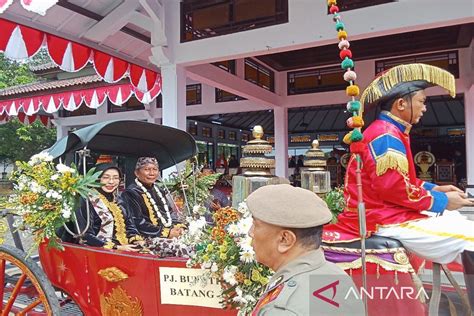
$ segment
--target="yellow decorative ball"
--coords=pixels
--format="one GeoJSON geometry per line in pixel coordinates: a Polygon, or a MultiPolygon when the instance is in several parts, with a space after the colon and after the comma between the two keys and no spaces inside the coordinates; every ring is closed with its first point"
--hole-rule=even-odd
{"type": "Polygon", "coordinates": [[[338,31],[338,38],[339,40],[343,40],[347,39],[347,35],[348,36],[346,31],[343,30],[339,30],[341,31],[338,31]]]}
{"type": "Polygon", "coordinates": [[[353,124],[354,128],[359,128],[364,126],[364,122],[362,117],[360,116],[354,116],[352,118],[353,120],[353,124]]]}
{"type": "Polygon", "coordinates": [[[359,92],[359,87],[356,85],[351,85],[346,88],[346,94],[349,96],[358,96],[360,91],[359,92]]]}
{"type": "Polygon", "coordinates": [[[328,0],[328,6],[335,5],[337,4],[337,1],[335,0],[328,0]]]}
{"type": "Polygon", "coordinates": [[[343,141],[345,144],[350,145],[352,142],[351,138],[352,132],[347,133],[344,137],[343,140],[343,141]]]}

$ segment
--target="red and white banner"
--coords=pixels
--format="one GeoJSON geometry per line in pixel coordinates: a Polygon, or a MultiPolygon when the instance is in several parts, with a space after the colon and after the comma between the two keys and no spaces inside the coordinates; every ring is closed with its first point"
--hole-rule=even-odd
{"type": "MultiPolygon", "coordinates": [[[[33,123],[38,120],[39,121],[46,127],[51,127],[51,117],[44,115],[32,114],[34,115],[29,116],[24,113],[18,113],[18,118],[21,123],[25,125],[28,125],[33,123]]],[[[4,114],[0,116],[0,122],[7,122],[11,119],[8,115],[4,114]]]]}
{"type": "MultiPolygon", "coordinates": [[[[0,19],[0,51],[4,52],[5,57],[16,60],[20,60],[29,58],[33,56],[43,47],[47,50],[53,62],[61,69],[68,72],[76,72],[86,66],[89,62],[92,63],[98,75],[105,81],[109,83],[114,83],[125,77],[129,77],[131,83],[135,88],[144,93],[148,92],[158,86],[161,91],[161,76],[159,73],[125,61],[89,47],[28,27],[2,19],[0,19]]],[[[0,0],[0,5],[2,1],[6,3],[5,0],[0,0]]]]}
{"type": "MultiPolygon", "coordinates": [[[[45,12],[59,1],[57,0],[21,0],[21,5],[27,10],[44,16],[47,13],[45,12]]],[[[4,12],[13,2],[13,0],[0,0],[0,14],[4,12]]]]}
{"type": "Polygon", "coordinates": [[[110,100],[113,105],[120,106],[125,103],[134,95],[142,103],[147,104],[156,98],[161,93],[161,85],[157,83],[151,90],[145,93],[138,90],[130,84],[119,84],[107,86],[80,90],[56,93],[46,95],[12,99],[0,101],[0,115],[16,116],[20,117],[22,113],[27,116],[31,116],[38,113],[41,109],[47,113],[53,113],[59,110],[61,106],[68,111],[73,111],[79,108],[83,103],[90,108],[96,109],[102,105],[106,99],[110,100]]]}

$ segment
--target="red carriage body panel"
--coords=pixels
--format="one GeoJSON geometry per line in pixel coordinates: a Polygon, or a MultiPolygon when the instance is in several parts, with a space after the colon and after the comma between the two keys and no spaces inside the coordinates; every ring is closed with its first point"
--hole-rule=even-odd
{"type": "Polygon", "coordinates": [[[238,313],[234,310],[225,310],[207,307],[161,304],[159,267],[168,267],[185,268],[186,260],[177,258],[161,259],[151,255],[116,251],[64,243],[64,251],[53,249],[48,249],[46,243],[42,243],[39,248],[40,261],[43,269],[53,285],[65,291],[78,304],[85,315],[101,315],[101,307],[105,308],[103,302],[107,300],[117,300],[118,296],[110,294],[119,288],[123,289],[121,298],[136,306],[141,304],[143,315],[159,315],[234,316],[238,313]],[[99,275],[99,271],[111,271],[111,268],[116,268],[126,274],[126,278],[114,275],[115,281],[108,281],[103,276],[99,275]]]}

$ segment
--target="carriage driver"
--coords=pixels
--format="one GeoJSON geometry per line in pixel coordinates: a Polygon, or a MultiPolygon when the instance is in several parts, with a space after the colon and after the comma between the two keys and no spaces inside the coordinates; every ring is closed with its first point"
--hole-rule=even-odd
{"type": "MultiPolygon", "coordinates": [[[[418,123],[427,109],[425,104],[426,98],[424,88],[437,85],[447,89],[453,98],[455,94],[455,81],[453,75],[440,68],[423,64],[409,64],[394,67],[375,79],[362,94],[361,99],[362,106],[369,107],[380,106],[381,112],[378,118],[363,132],[363,141],[353,144],[362,158],[362,186],[366,212],[367,231],[369,235],[374,234],[399,240],[407,249],[425,259],[444,264],[461,259],[464,266],[466,285],[471,306],[474,306],[474,222],[463,217],[456,210],[466,206],[474,206],[473,201],[467,198],[466,194],[452,185],[437,185],[417,179],[410,146],[410,130],[413,124],[418,123]]],[[[324,242],[335,243],[347,242],[359,239],[359,233],[356,173],[357,162],[353,154],[347,168],[344,193],[347,205],[343,213],[339,214],[337,224],[327,225],[323,235],[324,242]]],[[[356,107],[361,106],[355,102],[356,107]]]]}

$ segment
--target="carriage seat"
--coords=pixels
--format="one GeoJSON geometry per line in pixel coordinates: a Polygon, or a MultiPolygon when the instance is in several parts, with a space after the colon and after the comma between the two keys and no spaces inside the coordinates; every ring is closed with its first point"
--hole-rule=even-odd
{"type": "MultiPolygon", "coordinates": [[[[398,240],[391,238],[374,235],[366,239],[365,245],[366,249],[382,249],[399,248],[403,248],[402,243],[398,240]]],[[[342,248],[361,249],[361,241],[357,239],[357,241],[341,243],[324,243],[323,241],[323,246],[342,248]]]]}

